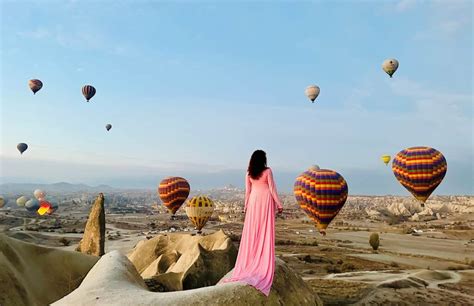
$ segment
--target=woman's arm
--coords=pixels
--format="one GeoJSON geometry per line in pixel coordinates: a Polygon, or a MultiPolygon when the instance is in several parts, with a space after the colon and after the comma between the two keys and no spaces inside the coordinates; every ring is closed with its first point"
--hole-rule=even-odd
{"type": "Polygon", "coordinates": [[[280,200],[277,193],[276,185],[273,178],[272,170],[269,167],[268,174],[268,181],[270,192],[273,198],[276,205],[279,210],[283,208],[280,200]]]}
{"type": "Polygon", "coordinates": [[[246,212],[250,195],[251,189],[251,183],[249,174],[247,172],[246,177],[246,188],[245,201],[244,212],[246,212]]]}

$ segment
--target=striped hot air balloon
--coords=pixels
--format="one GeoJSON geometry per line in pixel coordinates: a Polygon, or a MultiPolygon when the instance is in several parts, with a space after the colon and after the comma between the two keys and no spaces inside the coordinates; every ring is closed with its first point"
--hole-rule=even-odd
{"type": "Polygon", "coordinates": [[[442,181],[446,174],[447,170],[447,163],[443,154],[435,149],[428,147],[412,147],[401,151],[394,157],[392,164],[392,171],[397,179],[414,197],[422,203],[421,206],[424,207],[424,204],[432,193],[442,181]]]}
{"type": "Polygon", "coordinates": [[[87,102],[95,95],[96,91],[96,89],[91,85],[86,85],[82,87],[82,93],[85,98],[86,98],[87,102]]]}
{"type": "Polygon", "coordinates": [[[209,219],[213,213],[214,209],[213,201],[209,198],[200,194],[199,196],[194,197],[188,202],[185,210],[188,217],[192,222],[195,226],[198,231],[198,234],[200,234],[202,229],[209,219]]]}
{"type": "Polygon", "coordinates": [[[334,171],[325,169],[317,169],[312,167],[298,177],[294,185],[294,194],[299,205],[315,223],[320,232],[324,235],[326,229],[329,224],[342,208],[346,201],[348,194],[348,187],[346,182],[340,174],[334,171]]]}
{"type": "Polygon", "coordinates": [[[190,186],[186,179],[179,177],[167,177],[161,181],[159,185],[158,192],[159,196],[163,203],[174,216],[176,212],[186,200],[189,195],[190,191],[190,186]]]}
{"type": "Polygon", "coordinates": [[[36,94],[43,86],[43,82],[37,79],[32,79],[30,80],[29,80],[28,84],[33,93],[36,94]]]}

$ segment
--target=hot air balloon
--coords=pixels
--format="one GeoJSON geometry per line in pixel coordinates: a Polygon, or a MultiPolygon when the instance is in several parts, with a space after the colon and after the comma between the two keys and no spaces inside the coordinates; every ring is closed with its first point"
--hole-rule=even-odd
{"type": "Polygon", "coordinates": [[[205,196],[200,195],[192,198],[193,199],[189,200],[185,209],[188,217],[192,222],[195,226],[198,231],[197,233],[201,235],[201,230],[207,222],[214,210],[214,206],[212,200],[205,196]]]}
{"type": "Polygon", "coordinates": [[[20,153],[22,154],[28,149],[28,145],[25,143],[19,143],[18,145],[17,143],[17,148],[20,153]]]}
{"type": "Polygon", "coordinates": [[[37,209],[38,214],[43,215],[49,212],[51,208],[51,203],[45,200],[41,200],[43,201],[40,201],[40,206],[38,210],[37,209]]]}
{"type": "Polygon", "coordinates": [[[28,198],[24,196],[19,197],[16,201],[17,205],[20,206],[25,206],[25,204],[28,200],[28,198]]]}
{"type": "Polygon", "coordinates": [[[107,131],[109,131],[112,127],[112,125],[111,124],[107,124],[106,127],[107,131]]]}
{"type": "Polygon", "coordinates": [[[29,211],[31,212],[36,211],[40,208],[40,202],[36,199],[29,199],[25,204],[25,208],[29,211]]]}
{"type": "Polygon", "coordinates": [[[190,186],[186,179],[179,177],[167,177],[161,181],[159,185],[158,192],[159,196],[163,203],[174,216],[175,213],[186,200],[189,195],[190,191],[190,186]]]}
{"type": "Polygon", "coordinates": [[[33,93],[35,94],[43,87],[43,83],[39,80],[37,79],[32,79],[30,80],[29,80],[28,84],[33,93]]]}
{"type": "Polygon", "coordinates": [[[317,165],[312,165],[310,168],[310,169],[315,170],[320,170],[320,167],[317,165]]]}
{"type": "Polygon", "coordinates": [[[346,201],[348,194],[348,187],[346,182],[340,174],[334,171],[325,169],[314,170],[310,168],[299,176],[296,180],[294,187],[294,194],[299,205],[315,223],[321,234],[325,235],[325,230],[329,224],[342,208],[346,201]]]}
{"type": "Polygon", "coordinates": [[[318,96],[320,92],[320,88],[318,86],[314,85],[309,85],[305,90],[305,95],[314,103],[315,100],[318,96]]]}
{"type": "Polygon", "coordinates": [[[447,163],[443,154],[435,149],[428,147],[412,147],[401,151],[394,157],[392,164],[392,171],[397,179],[415,198],[421,202],[421,206],[424,207],[424,204],[432,193],[442,181],[447,171],[447,163]]]}
{"type": "Polygon", "coordinates": [[[386,165],[388,165],[389,161],[390,163],[391,157],[390,155],[383,155],[382,154],[381,159],[385,164],[386,165]]]}
{"type": "Polygon", "coordinates": [[[93,86],[89,85],[84,85],[82,89],[82,93],[86,99],[87,102],[95,95],[96,91],[96,90],[93,86]]]}
{"type": "Polygon", "coordinates": [[[39,200],[40,199],[44,199],[46,194],[45,193],[45,192],[39,189],[36,189],[34,192],[34,194],[35,198],[39,200]]]}
{"type": "Polygon", "coordinates": [[[6,203],[5,199],[1,196],[0,197],[0,208],[2,208],[5,204],[6,203]]]}
{"type": "Polygon", "coordinates": [[[387,59],[383,62],[382,67],[382,69],[392,78],[393,75],[396,71],[398,69],[399,63],[396,59],[387,59]]]}

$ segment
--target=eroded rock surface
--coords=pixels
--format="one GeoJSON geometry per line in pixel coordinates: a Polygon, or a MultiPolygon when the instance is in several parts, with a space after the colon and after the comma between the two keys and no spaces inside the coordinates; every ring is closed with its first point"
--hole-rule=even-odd
{"type": "Polygon", "coordinates": [[[117,251],[113,251],[104,255],[91,270],[77,290],[62,299],[52,304],[56,306],[71,305],[143,305],[177,306],[200,305],[206,306],[221,305],[234,305],[238,306],[259,305],[322,305],[319,299],[308,285],[291,269],[281,260],[277,259],[274,281],[270,295],[267,297],[255,288],[240,282],[228,283],[190,290],[170,292],[152,292],[148,290],[142,278],[131,262],[117,251]]]}
{"type": "Polygon", "coordinates": [[[88,272],[97,261],[97,257],[85,255],[80,253],[39,246],[8,237],[0,234],[0,305],[48,305],[76,289],[88,272]]]}
{"type": "Polygon", "coordinates": [[[128,257],[151,289],[158,291],[170,291],[185,290],[214,285],[229,271],[234,267],[237,255],[237,250],[229,237],[221,230],[210,235],[204,236],[185,234],[176,234],[160,235],[148,240],[140,241],[128,257]]]}
{"type": "Polygon", "coordinates": [[[105,219],[104,200],[104,196],[101,192],[96,199],[91,209],[82,240],[80,242],[76,250],[82,253],[90,255],[101,256],[105,253],[105,219]]]}

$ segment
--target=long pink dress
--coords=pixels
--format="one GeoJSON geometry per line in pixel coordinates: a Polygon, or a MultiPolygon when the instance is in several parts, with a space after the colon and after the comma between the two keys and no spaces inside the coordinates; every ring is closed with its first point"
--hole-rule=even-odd
{"type": "Polygon", "coordinates": [[[275,266],[275,228],[274,226],[276,209],[282,207],[278,196],[271,169],[267,168],[258,180],[254,180],[247,173],[246,180],[246,185],[245,208],[246,214],[237,258],[233,273],[231,277],[221,281],[221,283],[241,281],[254,286],[268,297],[273,281],[275,266]]]}

